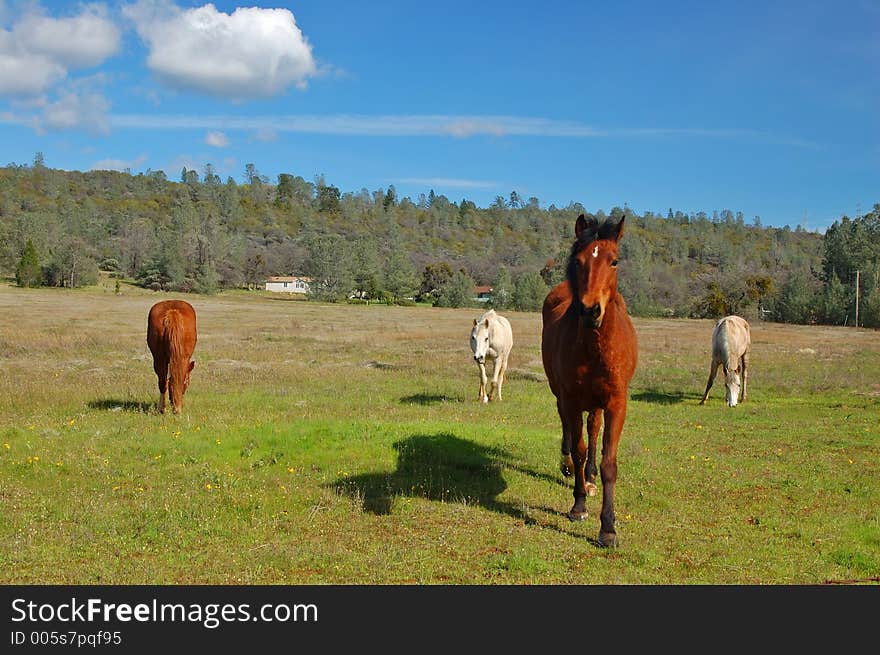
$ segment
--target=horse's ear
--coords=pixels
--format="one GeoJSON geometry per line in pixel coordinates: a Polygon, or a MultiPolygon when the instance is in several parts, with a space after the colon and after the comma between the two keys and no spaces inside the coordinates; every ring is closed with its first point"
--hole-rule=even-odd
{"type": "Polygon", "coordinates": [[[616,228],[615,241],[619,241],[623,234],[625,217],[624,215],[620,220],[616,228]]]}
{"type": "Polygon", "coordinates": [[[473,319],[473,326],[476,327],[478,323],[478,321],[475,317],[475,319],[473,319]]]}
{"type": "Polygon", "coordinates": [[[484,322],[485,327],[489,328],[489,320],[487,317],[484,322]]]}
{"type": "Polygon", "coordinates": [[[586,228],[587,223],[585,219],[584,214],[580,214],[576,220],[575,229],[576,238],[580,239],[581,235],[586,228]]]}
{"type": "Polygon", "coordinates": [[[593,215],[588,219],[586,219],[584,214],[580,214],[576,220],[575,229],[576,238],[580,240],[583,233],[587,230],[595,230],[598,226],[597,220],[593,215]]]}

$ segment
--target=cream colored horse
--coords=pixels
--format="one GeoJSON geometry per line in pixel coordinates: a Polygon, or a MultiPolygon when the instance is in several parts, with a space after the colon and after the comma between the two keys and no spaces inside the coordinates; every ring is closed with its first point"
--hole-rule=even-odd
{"type": "Polygon", "coordinates": [[[473,327],[470,336],[470,343],[474,361],[478,364],[481,382],[479,392],[479,400],[486,404],[497,395],[498,401],[502,399],[501,391],[508,362],[508,358],[513,345],[512,329],[508,320],[504,317],[496,313],[494,309],[486,312],[478,319],[474,319],[473,327]],[[487,388],[488,379],[486,369],[486,360],[492,360],[493,368],[491,383],[487,388]]]}
{"type": "Polygon", "coordinates": [[[710,372],[704,396],[700,403],[704,404],[707,399],[719,366],[723,367],[726,390],[726,401],[729,407],[735,407],[740,400],[747,401],[747,370],[750,347],[750,326],[746,320],[738,316],[731,315],[720,319],[713,330],[712,343],[712,358],[710,372]]]}

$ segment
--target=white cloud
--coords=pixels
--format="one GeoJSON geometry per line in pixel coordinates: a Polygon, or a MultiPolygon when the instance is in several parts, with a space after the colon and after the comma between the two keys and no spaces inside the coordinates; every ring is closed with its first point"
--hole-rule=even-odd
{"type": "Polygon", "coordinates": [[[0,29],[0,95],[33,96],[43,93],[65,78],[70,70],[94,66],[102,62],[120,49],[120,31],[107,16],[106,7],[97,4],[85,6],[78,15],[56,18],[46,15],[39,4],[34,4],[13,23],[11,30],[0,29]]]}
{"type": "Polygon", "coordinates": [[[456,178],[448,178],[430,177],[428,178],[400,178],[395,181],[399,183],[418,185],[431,187],[452,188],[489,189],[501,186],[498,182],[462,179],[456,178]]]}
{"type": "Polygon", "coordinates": [[[279,137],[277,130],[270,128],[258,128],[252,136],[251,140],[263,143],[269,143],[277,141],[279,137]]]}
{"type": "Polygon", "coordinates": [[[93,81],[100,77],[87,80],[79,81],[61,90],[56,100],[45,103],[39,116],[33,119],[33,125],[39,132],[75,129],[83,129],[92,133],[107,134],[110,129],[108,114],[110,103],[100,91],[93,89],[93,81]]]}
{"type": "Polygon", "coordinates": [[[239,8],[230,14],[219,11],[211,4],[189,9],[182,9],[168,0],[141,0],[123,8],[123,14],[133,22],[139,35],[149,48],[148,65],[161,81],[173,87],[224,97],[243,99],[276,95],[293,85],[303,88],[308,78],[318,73],[311,46],[297,25],[293,13],[287,9],[239,8]]]}
{"type": "Polygon", "coordinates": [[[573,138],[617,138],[640,139],[675,138],[706,138],[750,141],[802,148],[819,148],[818,144],[799,138],[776,134],[765,130],[745,128],[596,128],[582,123],[542,118],[507,116],[404,115],[367,116],[363,115],[325,115],[249,116],[217,115],[213,116],[124,114],[112,116],[111,121],[114,127],[144,129],[202,129],[243,130],[266,134],[287,132],[338,135],[394,137],[429,136],[464,138],[479,136],[527,136],[573,138]]]}
{"type": "Polygon", "coordinates": [[[117,52],[120,46],[120,32],[114,23],[108,18],[106,8],[101,5],[88,5],[76,16],[65,18],[55,18],[37,13],[29,13],[16,23],[13,32],[27,48],[31,52],[45,55],[71,68],[80,68],[96,66],[117,52]]]}
{"type": "Polygon", "coordinates": [[[49,58],[41,55],[9,51],[4,43],[6,35],[0,31],[0,95],[23,96],[33,96],[44,92],[54,84],[65,77],[67,72],[65,67],[49,58]]]}
{"type": "Polygon", "coordinates": [[[207,145],[218,148],[224,148],[229,146],[230,142],[226,134],[220,131],[211,131],[206,134],[204,141],[207,145]]]}
{"type": "Polygon", "coordinates": [[[96,162],[91,166],[90,170],[110,170],[123,171],[127,169],[132,170],[138,168],[147,161],[147,155],[143,154],[132,160],[112,159],[114,158],[103,159],[96,162]]]}

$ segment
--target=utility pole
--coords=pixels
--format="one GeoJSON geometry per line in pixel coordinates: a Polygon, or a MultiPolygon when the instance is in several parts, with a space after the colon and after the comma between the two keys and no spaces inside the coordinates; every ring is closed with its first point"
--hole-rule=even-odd
{"type": "Polygon", "coordinates": [[[855,326],[858,327],[859,325],[859,302],[860,272],[858,269],[856,272],[856,281],[855,290],[856,294],[855,299],[855,326]]]}

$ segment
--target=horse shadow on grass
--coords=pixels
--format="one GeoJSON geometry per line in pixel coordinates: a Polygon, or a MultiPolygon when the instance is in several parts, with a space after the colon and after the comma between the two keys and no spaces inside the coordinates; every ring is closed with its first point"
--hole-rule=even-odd
{"type": "Polygon", "coordinates": [[[140,401],[129,399],[122,399],[109,398],[90,401],[86,405],[91,409],[110,411],[121,411],[135,413],[151,413],[156,411],[156,404],[151,402],[140,401]]]}
{"type": "Polygon", "coordinates": [[[666,392],[655,390],[646,390],[641,392],[632,394],[630,398],[634,401],[643,402],[653,404],[668,405],[682,403],[687,399],[693,397],[698,397],[692,394],[679,391],[673,392],[666,392]]]}
{"type": "Polygon", "coordinates": [[[580,531],[566,529],[559,524],[560,511],[542,506],[528,507],[523,504],[512,504],[498,499],[508,486],[503,474],[505,468],[537,478],[567,486],[564,482],[553,476],[533,471],[516,462],[503,450],[477,444],[448,433],[414,435],[394,443],[393,447],[397,454],[397,468],[391,473],[371,473],[341,478],[331,484],[337,491],[361,503],[364,511],[377,515],[390,515],[397,497],[422,498],[438,502],[458,503],[477,506],[508,516],[527,525],[543,527],[599,545],[580,531]]]}
{"type": "Polygon", "coordinates": [[[454,402],[458,403],[463,402],[463,398],[448,396],[444,394],[418,393],[400,398],[400,403],[410,405],[414,404],[424,406],[454,402]]]}

